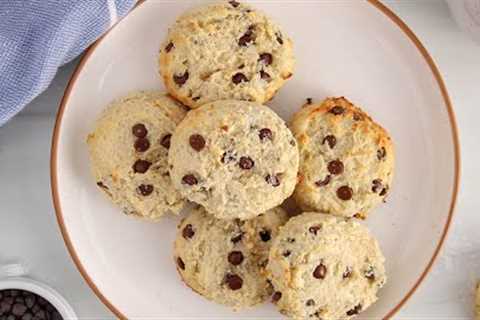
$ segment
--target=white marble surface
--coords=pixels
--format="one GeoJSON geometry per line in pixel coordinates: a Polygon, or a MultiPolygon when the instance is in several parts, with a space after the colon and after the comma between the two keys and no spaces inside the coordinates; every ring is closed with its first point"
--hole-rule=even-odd
{"type": "MultiPolygon", "coordinates": [[[[477,235],[477,229],[480,224],[480,216],[476,209],[480,207],[480,197],[476,194],[480,173],[476,168],[480,158],[478,143],[480,132],[480,45],[473,42],[457,28],[450,16],[446,4],[440,0],[403,0],[386,2],[414,31],[429,51],[439,67],[448,88],[456,113],[461,137],[463,177],[454,222],[447,242],[432,271],[409,302],[395,317],[399,319],[472,319],[473,284],[480,276],[480,239],[477,235]]],[[[22,113],[0,129],[0,264],[21,260],[29,266],[31,276],[52,286],[65,296],[82,319],[106,319],[114,317],[99,301],[85,283],[70,259],[60,235],[51,201],[49,173],[49,161],[50,143],[56,109],[71,72],[78,61],[74,61],[61,70],[48,90],[29,105],[22,113]]]]}

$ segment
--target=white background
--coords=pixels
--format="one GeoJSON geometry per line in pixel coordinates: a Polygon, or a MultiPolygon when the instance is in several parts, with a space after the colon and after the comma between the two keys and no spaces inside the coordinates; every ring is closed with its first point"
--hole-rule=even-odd
{"type": "MultiPolygon", "coordinates": [[[[476,44],[460,31],[451,18],[446,4],[440,0],[403,0],[385,2],[389,7],[405,21],[421,40],[436,62],[445,80],[456,113],[461,137],[462,157],[462,182],[453,226],[446,244],[432,271],[413,297],[395,318],[402,319],[472,319],[474,281],[480,278],[480,240],[477,230],[480,225],[480,195],[475,194],[480,184],[480,174],[474,167],[480,160],[480,150],[478,143],[480,136],[480,44],[476,44]]],[[[18,261],[25,263],[30,270],[31,277],[44,282],[55,288],[70,302],[81,319],[115,318],[99,301],[83,280],[69,257],[59,231],[51,201],[49,173],[50,143],[56,110],[69,77],[78,61],[74,61],[61,70],[48,90],[29,105],[22,113],[0,129],[0,264],[18,261]]]]}

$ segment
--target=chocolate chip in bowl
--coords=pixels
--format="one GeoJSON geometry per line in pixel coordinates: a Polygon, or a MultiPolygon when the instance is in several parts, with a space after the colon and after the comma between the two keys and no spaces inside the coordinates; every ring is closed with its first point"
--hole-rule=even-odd
{"type": "Polygon", "coordinates": [[[58,292],[44,284],[26,277],[26,272],[22,266],[17,264],[0,267],[0,320],[64,320],[62,319],[74,320],[78,319],[75,313],[68,303],[58,292]]]}
{"type": "Polygon", "coordinates": [[[44,319],[59,320],[63,320],[63,317],[53,305],[42,297],[29,291],[18,289],[5,289],[0,291],[0,317],[9,320],[15,320],[19,319],[24,320],[33,320],[37,319],[40,320],[44,319]]]}

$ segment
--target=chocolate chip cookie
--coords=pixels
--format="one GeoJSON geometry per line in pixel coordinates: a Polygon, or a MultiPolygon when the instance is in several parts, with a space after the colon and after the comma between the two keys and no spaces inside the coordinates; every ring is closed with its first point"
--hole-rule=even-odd
{"type": "Polygon", "coordinates": [[[223,2],[197,8],[179,17],[168,33],[167,39],[161,47],[159,61],[160,72],[168,91],[175,97],[190,107],[195,108],[208,102],[225,99],[247,100],[262,103],[268,101],[293,73],[294,61],[292,42],[278,26],[262,13],[245,4],[235,1],[223,2]]]}
{"type": "Polygon", "coordinates": [[[269,108],[259,104],[245,101],[224,100],[207,104],[190,112],[179,125],[172,137],[169,158],[171,177],[174,185],[184,197],[205,207],[207,211],[220,219],[248,219],[279,205],[292,193],[296,184],[299,158],[297,146],[293,136],[282,119],[269,108]]]}
{"type": "Polygon", "coordinates": [[[278,232],[278,228],[286,222],[288,218],[286,213],[281,208],[275,208],[253,219],[246,221],[235,220],[231,221],[218,220],[210,215],[202,208],[198,207],[185,219],[179,224],[175,246],[175,261],[178,271],[184,282],[196,292],[210,300],[237,309],[248,307],[265,301],[272,293],[271,285],[264,275],[264,269],[266,265],[270,246],[278,232]]]}
{"type": "Polygon", "coordinates": [[[177,125],[186,115],[186,109],[182,105],[163,93],[157,92],[139,92],[114,102],[105,110],[97,121],[94,131],[88,135],[87,141],[90,153],[92,171],[98,188],[104,193],[127,214],[154,220],[158,219],[167,212],[178,213],[182,208],[185,202],[178,191],[174,190],[169,176],[167,160],[171,136],[177,125]]]}
{"type": "Polygon", "coordinates": [[[275,292],[272,297],[280,312],[295,319],[320,319],[325,320],[348,319],[358,314],[366,309],[377,300],[377,292],[386,282],[384,259],[377,242],[369,233],[366,228],[353,220],[319,213],[304,213],[299,216],[292,218],[280,230],[271,247],[267,269],[267,275],[273,284],[275,292]]]}
{"type": "Polygon", "coordinates": [[[394,150],[392,141],[386,130],[376,123],[364,112],[346,99],[342,98],[329,98],[320,103],[313,103],[305,105],[294,117],[291,128],[299,144],[300,156],[299,182],[294,193],[294,197],[298,205],[305,211],[311,210],[323,212],[346,217],[366,218],[370,210],[374,208],[384,200],[390,190],[394,173],[394,150]]]}

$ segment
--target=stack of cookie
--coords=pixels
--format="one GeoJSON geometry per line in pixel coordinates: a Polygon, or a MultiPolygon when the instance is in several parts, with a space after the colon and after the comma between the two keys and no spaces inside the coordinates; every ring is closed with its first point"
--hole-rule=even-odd
{"type": "Polygon", "coordinates": [[[128,214],[156,221],[167,212],[178,214],[188,201],[197,204],[179,224],[174,253],[177,269],[184,282],[196,292],[212,301],[238,309],[255,305],[271,298],[282,313],[293,318],[340,319],[357,315],[377,299],[377,292],[386,281],[383,256],[376,241],[355,218],[365,218],[386,196],[393,178],[394,156],[392,143],[386,131],[361,110],[344,98],[329,98],[320,103],[307,102],[294,117],[289,128],[280,117],[264,105],[293,74],[294,60],[292,42],[280,28],[261,12],[235,0],[193,10],[179,17],[161,48],[159,61],[161,74],[168,92],[140,92],[112,103],[102,114],[88,140],[93,171],[98,187],[128,214]],[[290,219],[289,214],[279,207],[291,194],[299,207],[306,212],[290,219]]]}

